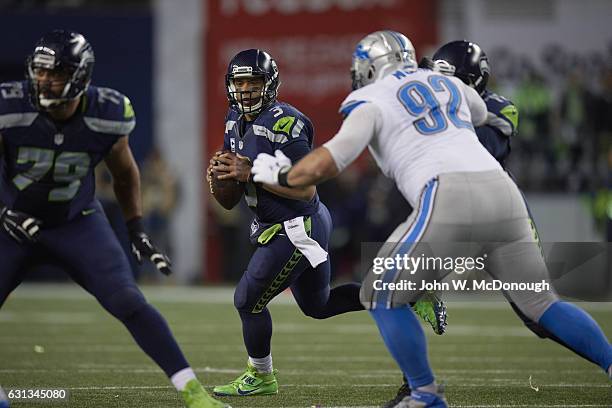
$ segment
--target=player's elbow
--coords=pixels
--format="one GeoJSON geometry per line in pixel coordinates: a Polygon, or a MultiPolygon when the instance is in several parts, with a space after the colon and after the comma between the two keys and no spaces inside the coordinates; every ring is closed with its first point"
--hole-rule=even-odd
{"type": "Polygon", "coordinates": [[[136,191],[140,191],[140,180],[138,172],[134,173],[130,172],[131,173],[126,173],[119,176],[113,176],[113,188],[116,193],[136,191]]]}
{"type": "Polygon", "coordinates": [[[113,183],[115,187],[130,187],[134,186],[139,187],[140,183],[140,173],[138,168],[135,164],[131,166],[126,166],[115,168],[108,168],[111,172],[113,183]]]}

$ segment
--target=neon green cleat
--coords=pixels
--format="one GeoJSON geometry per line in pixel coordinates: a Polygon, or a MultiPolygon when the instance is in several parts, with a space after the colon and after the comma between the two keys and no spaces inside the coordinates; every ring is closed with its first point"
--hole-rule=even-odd
{"type": "Polygon", "coordinates": [[[180,392],[181,395],[185,403],[186,408],[231,408],[230,406],[213,398],[207,393],[198,380],[192,379],[187,384],[184,390],[180,392]]]}
{"type": "Polygon", "coordinates": [[[439,335],[444,334],[447,324],[447,311],[446,306],[442,300],[436,296],[434,292],[425,292],[422,296],[412,307],[414,311],[421,319],[430,324],[434,332],[439,335]]]}
{"type": "Polygon", "coordinates": [[[243,374],[228,384],[214,387],[213,393],[218,396],[240,396],[263,395],[270,395],[278,393],[278,385],[275,374],[276,374],[276,370],[268,374],[259,373],[252,365],[248,364],[247,369],[243,374]]]}

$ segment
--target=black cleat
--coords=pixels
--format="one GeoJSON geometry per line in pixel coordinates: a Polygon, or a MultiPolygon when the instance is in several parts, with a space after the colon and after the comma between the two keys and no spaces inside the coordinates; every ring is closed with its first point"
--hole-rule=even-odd
{"type": "Polygon", "coordinates": [[[396,396],[394,398],[383,405],[382,408],[393,408],[400,403],[403,399],[407,397],[409,398],[411,394],[411,389],[408,383],[404,382],[399,389],[396,396]]]}

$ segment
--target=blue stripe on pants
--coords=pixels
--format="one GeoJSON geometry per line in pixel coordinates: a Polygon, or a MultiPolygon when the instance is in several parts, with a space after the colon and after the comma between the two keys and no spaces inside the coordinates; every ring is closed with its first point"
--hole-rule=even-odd
{"type": "MultiPolygon", "coordinates": [[[[416,221],[408,231],[406,240],[402,244],[396,254],[408,254],[411,250],[415,242],[419,240],[427,225],[427,221],[429,218],[433,209],[433,198],[438,182],[436,178],[427,184],[421,199],[421,204],[419,209],[420,213],[416,216],[416,221]]],[[[376,305],[380,304],[390,308],[390,292],[387,288],[378,292],[376,305]]],[[[395,281],[398,273],[398,269],[393,269],[386,272],[382,278],[383,283],[389,283],[395,281]]]]}

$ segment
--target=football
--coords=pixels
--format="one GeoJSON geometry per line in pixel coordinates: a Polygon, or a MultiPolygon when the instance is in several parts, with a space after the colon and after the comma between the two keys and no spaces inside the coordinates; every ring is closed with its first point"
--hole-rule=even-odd
{"type": "Polygon", "coordinates": [[[224,174],[213,169],[211,179],[211,190],[216,200],[226,209],[232,209],[240,200],[244,192],[244,187],[241,183],[234,180],[221,180],[217,177],[224,174]]]}

